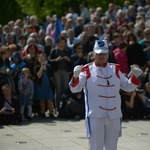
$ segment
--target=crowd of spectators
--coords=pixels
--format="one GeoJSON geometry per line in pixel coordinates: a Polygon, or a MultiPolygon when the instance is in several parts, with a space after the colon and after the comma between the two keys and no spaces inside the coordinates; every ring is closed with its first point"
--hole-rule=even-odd
{"type": "Polygon", "coordinates": [[[121,91],[120,92],[122,99],[122,110],[124,119],[137,118],[150,118],[150,33],[150,0],[136,0],[132,5],[130,1],[126,0],[123,7],[120,6],[113,3],[108,3],[108,8],[105,12],[102,7],[92,8],[87,8],[84,4],[79,5],[80,13],[76,13],[71,6],[60,19],[63,28],[56,42],[54,41],[56,29],[56,23],[57,15],[46,16],[46,20],[43,24],[39,24],[38,18],[35,15],[31,16],[27,16],[24,18],[10,21],[5,25],[0,25],[0,124],[7,124],[20,122],[25,119],[30,120],[37,115],[43,118],[48,117],[52,118],[57,117],[67,117],[84,118],[84,99],[83,92],[79,93],[73,94],[68,90],[68,84],[71,77],[73,68],[78,65],[89,63],[93,61],[93,46],[96,39],[107,40],[110,49],[109,56],[109,62],[119,64],[122,72],[128,77],[130,76],[130,68],[136,66],[140,67],[143,71],[143,75],[141,77],[141,85],[135,91],[128,93],[121,91]],[[13,118],[9,123],[5,117],[8,116],[13,118]],[[71,111],[71,107],[76,109],[71,111]],[[8,93],[4,90],[10,90],[8,93]],[[47,116],[47,111],[49,115],[47,116]]]}

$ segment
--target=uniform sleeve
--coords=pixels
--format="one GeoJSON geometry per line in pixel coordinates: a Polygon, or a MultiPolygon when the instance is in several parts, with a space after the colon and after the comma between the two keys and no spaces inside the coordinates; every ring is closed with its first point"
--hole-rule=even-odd
{"type": "Polygon", "coordinates": [[[72,78],[70,82],[69,81],[69,86],[72,93],[75,93],[83,91],[82,90],[85,86],[87,79],[90,78],[91,74],[90,76],[89,66],[87,65],[88,66],[84,66],[81,71],[78,78],[75,80],[75,79],[73,76],[72,78]]]}
{"type": "Polygon", "coordinates": [[[134,90],[136,89],[134,88],[137,88],[140,83],[140,80],[136,78],[132,75],[130,79],[129,77],[129,79],[125,77],[123,73],[120,71],[119,70],[120,82],[121,80],[120,85],[121,89],[125,91],[130,92],[134,90]]]}
{"type": "Polygon", "coordinates": [[[73,76],[70,82],[69,81],[69,86],[72,93],[76,93],[81,92],[84,87],[86,83],[86,73],[85,72],[81,72],[78,78],[75,80],[73,76]]]}

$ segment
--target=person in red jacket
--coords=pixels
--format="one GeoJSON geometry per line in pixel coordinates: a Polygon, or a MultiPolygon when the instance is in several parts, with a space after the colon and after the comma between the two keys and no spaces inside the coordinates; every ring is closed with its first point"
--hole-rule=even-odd
{"type": "Polygon", "coordinates": [[[114,56],[116,60],[116,63],[120,65],[120,69],[126,76],[129,72],[128,61],[128,56],[127,58],[126,52],[128,44],[124,42],[122,42],[120,43],[118,48],[114,49],[113,54],[114,52],[114,56]]]}
{"type": "Polygon", "coordinates": [[[29,44],[27,48],[28,49],[23,50],[21,53],[21,57],[23,58],[30,53],[29,50],[31,49],[35,49],[35,53],[37,54],[41,54],[43,52],[39,49],[38,48],[35,44],[29,44]]]}

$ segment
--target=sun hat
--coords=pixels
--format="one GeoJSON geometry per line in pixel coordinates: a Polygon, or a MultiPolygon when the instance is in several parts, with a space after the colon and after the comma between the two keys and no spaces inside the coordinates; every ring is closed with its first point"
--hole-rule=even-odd
{"type": "Polygon", "coordinates": [[[102,53],[107,53],[109,49],[107,43],[107,41],[105,40],[96,40],[94,45],[94,49],[93,49],[95,53],[99,54],[102,53]]]}

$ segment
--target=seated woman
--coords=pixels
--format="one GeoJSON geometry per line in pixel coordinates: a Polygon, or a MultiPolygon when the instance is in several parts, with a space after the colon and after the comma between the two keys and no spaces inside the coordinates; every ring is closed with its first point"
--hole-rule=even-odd
{"type": "Polygon", "coordinates": [[[6,84],[2,86],[2,93],[3,95],[0,100],[0,125],[18,124],[21,123],[22,120],[21,119],[20,109],[19,106],[19,102],[16,96],[13,96],[12,93],[10,86],[7,84],[6,84]]]}
{"type": "Polygon", "coordinates": [[[143,96],[142,94],[143,98],[143,100],[146,111],[146,118],[150,119],[148,118],[150,118],[150,82],[146,82],[144,86],[143,96]]]}
{"type": "Polygon", "coordinates": [[[83,91],[82,91],[78,93],[72,93],[68,87],[64,92],[61,97],[62,103],[60,110],[59,108],[59,113],[58,117],[63,118],[74,119],[78,120],[80,119],[84,119],[85,113],[84,114],[85,110],[84,97],[83,91]]]}
{"type": "Polygon", "coordinates": [[[123,115],[123,119],[139,119],[143,118],[146,112],[145,106],[144,105],[144,101],[142,97],[143,91],[139,89],[137,89],[131,92],[126,92],[121,90],[120,92],[121,96],[121,107],[123,115]]]}

